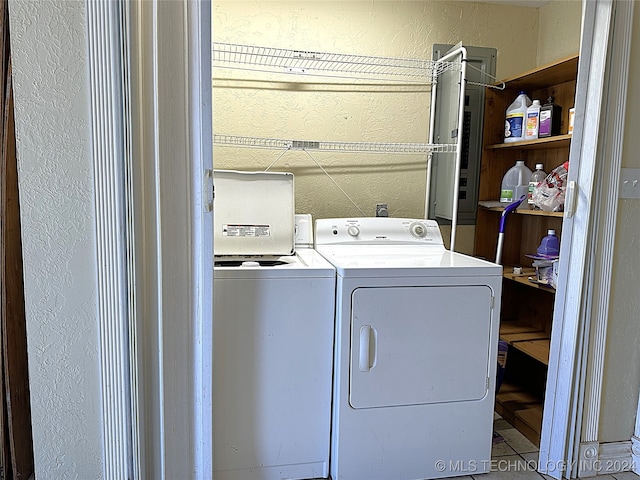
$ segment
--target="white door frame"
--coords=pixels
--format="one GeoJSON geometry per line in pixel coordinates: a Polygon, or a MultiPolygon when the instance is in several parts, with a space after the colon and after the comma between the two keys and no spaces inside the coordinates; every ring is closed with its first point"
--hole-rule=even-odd
{"type": "Polygon", "coordinates": [[[631,439],[632,445],[632,452],[631,459],[633,467],[632,471],[638,475],[640,475],[640,391],[637,410],[636,415],[634,434],[631,439]]]}
{"type": "Polygon", "coordinates": [[[91,124],[94,179],[97,273],[97,313],[100,335],[101,400],[103,427],[103,478],[127,478],[134,469],[132,452],[139,450],[139,440],[132,421],[136,414],[131,408],[135,387],[131,381],[131,373],[137,370],[136,359],[130,357],[130,351],[135,349],[136,336],[128,334],[135,326],[135,297],[130,279],[131,262],[133,255],[130,226],[124,219],[131,214],[132,203],[127,202],[127,187],[131,182],[131,133],[124,118],[123,100],[129,96],[129,85],[126,62],[121,55],[113,55],[128,41],[123,22],[126,17],[124,4],[114,2],[86,2],[88,51],[89,87],[91,99],[91,124]],[[130,299],[123,303],[123,297],[130,299]]]}
{"type": "Polygon", "coordinates": [[[170,479],[177,478],[212,479],[212,423],[211,386],[213,274],[212,215],[205,198],[206,170],[212,170],[210,27],[210,3],[205,1],[136,0],[132,9],[132,59],[135,90],[132,96],[137,143],[137,188],[134,201],[137,206],[136,227],[140,230],[136,247],[140,268],[135,278],[139,281],[138,297],[147,302],[139,308],[139,335],[146,343],[140,350],[143,394],[140,401],[146,411],[154,414],[139,421],[147,448],[141,451],[144,473],[142,478],[170,479]]]}
{"type": "Polygon", "coordinates": [[[584,0],[583,5],[583,23],[576,98],[576,124],[570,157],[569,183],[560,256],[559,287],[556,296],[540,449],[539,470],[555,478],[595,475],[599,451],[597,442],[602,390],[604,353],[611,279],[612,249],[604,246],[613,244],[618,194],[618,179],[622,157],[623,125],[625,112],[633,2],[617,2],[613,0],[584,0]]]}
{"type": "Polygon", "coordinates": [[[605,473],[615,473],[631,466],[630,451],[630,440],[623,442],[600,443],[599,439],[608,319],[609,315],[616,226],[619,197],[619,177],[621,171],[633,20],[634,2],[614,2],[611,24],[605,76],[606,82],[600,124],[609,127],[601,130],[598,145],[598,158],[594,178],[600,179],[595,185],[591,211],[593,216],[590,229],[593,257],[591,262],[593,273],[591,300],[588,313],[585,317],[587,334],[584,340],[584,351],[588,352],[584,373],[584,398],[581,420],[582,424],[579,440],[577,475],[582,478],[605,473]]]}
{"type": "Polygon", "coordinates": [[[212,416],[211,393],[213,257],[212,234],[212,165],[211,44],[210,3],[206,1],[134,0],[130,2],[87,2],[87,29],[92,103],[98,263],[98,298],[101,346],[104,478],[212,479],[212,416]]]}

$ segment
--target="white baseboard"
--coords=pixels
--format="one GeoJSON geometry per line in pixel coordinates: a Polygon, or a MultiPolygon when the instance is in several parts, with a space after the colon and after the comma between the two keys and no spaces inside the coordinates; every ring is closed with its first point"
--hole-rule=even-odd
{"type": "Polygon", "coordinates": [[[632,471],[640,476],[640,437],[634,435],[631,440],[632,448],[632,471]]]}
{"type": "Polygon", "coordinates": [[[634,437],[634,439],[629,441],[604,443],[590,442],[581,444],[578,469],[578,476],[581,478],[593,477],[599,475],[614,474],[629,471],[633,471],[638,474],[638,460],[640,460],[640,439],[634,437]]]}

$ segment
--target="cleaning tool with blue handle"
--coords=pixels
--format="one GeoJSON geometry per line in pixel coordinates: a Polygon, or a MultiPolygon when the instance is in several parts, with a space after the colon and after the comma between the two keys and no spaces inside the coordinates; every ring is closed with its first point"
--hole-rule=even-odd
{"type": "Polygon", "coordinates": [[[500,264],[501,260],[504,239],[504,235],[506,220],[507,215],[517,209],[520,204],[527,198],[525,194],[517,200],[509,204],[504,210],[501,215],[499,227],[498,242],[495,263],[500,264]]]}

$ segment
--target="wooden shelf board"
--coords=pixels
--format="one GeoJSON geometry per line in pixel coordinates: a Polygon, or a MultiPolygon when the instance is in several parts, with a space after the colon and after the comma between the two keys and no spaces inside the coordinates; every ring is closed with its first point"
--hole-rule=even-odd
{"type": "Polygon", "coordinates": [[[549,333],[541,330],[535,326],[515,320],[511,321],[506,321],[501,323],[500,328],[500,339],[506,341],[511,345],[518,342],[549,339],[549,333]]]}
{"type": "Polygon", "coordinates": [[[541,428],[542,418],[542,404],[537,404],[518,411],[515,415],[518,418],[523,422],[533,428],[539,433],[541,428]]]}
{"type": "Polygon", "coordinates": [[[485,145],[485,149],[493,150],[494,149],[524,149],[529,150],[538,149],[561,148],[570,146],[572,136],[571,133],[549,137],[510,143],[502,143],[489,145],[485,145]]]}
{"type": "Polygon", "coordinates": [[[550,343],[550,339],[545,339],[532,340],[513,342],[512,346],[535,359],[548,366],[550,343]]]}
{"type": "Polygon", "coordinates": [[[515,320],[501,322],[500,327],[500,335],[519,334],[524,333],[528,333],[538,331],[538,328],[529,324],[515,320]]]}
{"type": "Polygon", "coordinates": [[[555,290],[552,286],[544,284],[536,283],[529,280],[529,277],[536,277],[535,268],[527,267],[522,268],[523,274],[517,274],[513,273],[513,267],[505,267],[503,271],[503,277],[507,279],[524,285],[551,293],[555,293],[555,290]]]}
{"type": "Polygon", "coordinates": [[[538,340],[549,339],[549,335],[543,331],[531,331],[533,332],[528,332],[508,334],[500,334],[500,338],[506,341],[510,344],[517,342],[525,341],[538,340]]]}
{"type": "MultiPolygon", "coordinates": [[[[504,277],[521,284],[544,291],[555,294],[555,289],[550,285],[539,283],[535,283],[529,280],[529,277],[519,276],[515,276],[512,278],[506,276],[504,277]]],[[[535,273],[532,275],[535,276],[535,273]]]]}
{"type": "Polygon", "coordinates": [[[515,426],[515,415],[517,411],[538,407],[542,408],[540,399],[534,395],[519,387],[505,382],[502,385],[496,396],[495,411],[511,424],[515,426]]]}
{"type": "Polygon", "coordinates": [[[514,266],[503,266],[503,274],[504,278],[507,278],[511,280],[518,278],[527,278],[530,276],[534,276],[536,275],[534,267],[519,267],[522,269],[522,273],[520,274],[513,273],[514,266]]]}
{"type": "MultiPolygon", "coordinates": [[[[535,89],[544,87],[550,85],[568,82],[576,79],[577,75],[578,61],[578,55],[576,54],[528,71],[516,76],[503,80],[507,87],[515,89],[535,89]]],[[[501,84],[499,81],[496,85],[501,84]]]]}
{"type": "MultiPolygon", "coordinates": [[[[564,216],[564,212],[551,212],[539,210],[521,209],[516,209],[513,213],[521,215],[546,216],[544,217],[558,217],[562,218],[564,216]]],[[[487,201],[479,201],[478,206],[484,209],[489,211],[500,212],[504,212],[504,207],[500,206],[493,206],[500,201],[496,200],[489,200],[487,201]]]]}
{"type": "Polygon", "coordinates": [[[542,404],[534,405],[527,408],[516,411],[514,415],[515,419],[515,427],[529,439],[534,444],[539,447],[542,424],[542,404]]]}
{"type": "Polygon", "coordinates": [[[540,399],[534,395],[519,387],[505,382],[501,386],[500,390],[496,396],[496,402],[504,405],[505,404],[510,402],[514,405],[518,404],[522,406],[521,408],[526,408],[531,405],[540,403],[540,399]]]}

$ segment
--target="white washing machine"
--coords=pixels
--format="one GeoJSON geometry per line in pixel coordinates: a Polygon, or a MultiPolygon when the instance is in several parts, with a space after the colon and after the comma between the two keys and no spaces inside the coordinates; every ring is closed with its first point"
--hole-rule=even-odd
{"type": "Polygon", "coordinates": [[[446,477],[486,472],[490,470],[491,449],[502,268],[498,265],[445,250],[437,223],[432,221],[390,218],[316,220],[316,249],[336,267],[337,277],[332,436],[330,471],[332,480],[402,480],[446,477]]]}
{"type": "MultiPolygon", "coordinates": [[[[214,480],[266,480],[328,478],[331,413],[330,415],[335,293],[335,269],[312,248],[294,248],[293,178],[291,174],[216,171],[214,175],[216,194],[214,249],[216,264],[214,268],[213,385],[214,480]]],[[[311,235],[301,228],[299,234],[301,245],[310,241],[311,235]]],[[[311,226],[308,217],[301,217],[301,225],[311,226]]]]}

